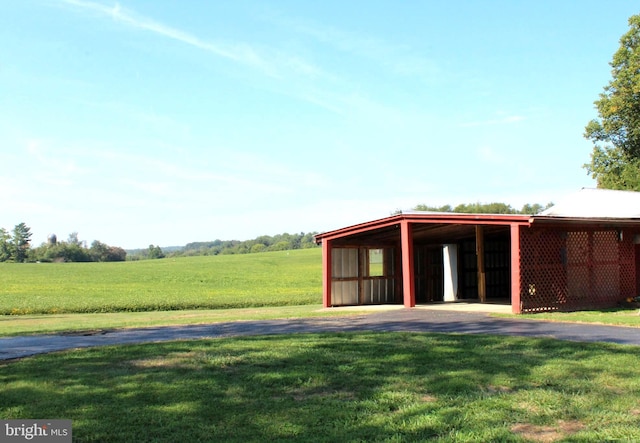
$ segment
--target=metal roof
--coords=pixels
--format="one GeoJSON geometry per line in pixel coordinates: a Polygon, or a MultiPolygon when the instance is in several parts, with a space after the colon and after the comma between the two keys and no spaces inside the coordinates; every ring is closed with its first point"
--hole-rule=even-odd
{"type": "Polygon", "coordinates": [[[640,219],[640,192],[586,188],[582,188],[581,190],[569,196],[561,202],[542,212],[536,216],[551,217],[583,218],[600,219],[640,219]]]}
{"type": "Polygon", "coordinates": [[[629,226],[640,227],[640,192],[583,188],[563,201],[537,215],[509,214],[481,214],[410,211],[322,233],[315,236],[316,243],[321,243],[323,239],[353,244],[372,242],[391,242],[399,239],[401,222],[410,222],[413,227],[413,235],[415,239],[426,239],[436,242],[454,241],[475,236],[474,226],[483,225],[488,234],[508,233],[509,226],[515,225],[526,226],[558,226],[575,227],[588,226],[606,229],[629,226]]]}

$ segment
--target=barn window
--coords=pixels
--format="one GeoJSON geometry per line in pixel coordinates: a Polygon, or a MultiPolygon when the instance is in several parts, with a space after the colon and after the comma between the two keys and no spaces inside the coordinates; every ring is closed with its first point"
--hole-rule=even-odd
{"type": "Polygon", "coordinates": [[[367,276],[372,277],[380,277],[384,276],[384,249],[367,249],[367,276]]]}

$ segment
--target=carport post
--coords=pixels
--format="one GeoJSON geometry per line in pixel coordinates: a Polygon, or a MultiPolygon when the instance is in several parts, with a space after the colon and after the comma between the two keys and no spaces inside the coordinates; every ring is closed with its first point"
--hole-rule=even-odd
{"type": "Polygon", "coordinates": [[[401,244],[402,266],[403,296],[404,307],[407,308],[415,307],[415,290],[414,267],[413,240],[413,232],[412,225],[406,220],[402,220],[400,225],[401,231],[401,244]]]}
{"type": "Polygon", "coordinates": [[[323,271],[323,307],[327,308],[331,306],[331,288],[332,284],[331,280],[332,276],[332,241],[323,238],[322,243],[322,249],[323,271]]]}
{"type": "Polygon", "coordinates": [[[510,252],[511,260],[511,299],[512,313],[517,314],[521,313],[521,278],[520,247],[520,225],[514,223],[510,225],[510,240],[511,248],[510,252]]]}
{"type": "Polygon", "coordinates": [[[477,277],[478,297],[481,303],[486,303],[486,276],[485,265],[484,232],[483,226],[477,224],[475,228],[476,236],[476,245],[477,267],[477,277]]]}

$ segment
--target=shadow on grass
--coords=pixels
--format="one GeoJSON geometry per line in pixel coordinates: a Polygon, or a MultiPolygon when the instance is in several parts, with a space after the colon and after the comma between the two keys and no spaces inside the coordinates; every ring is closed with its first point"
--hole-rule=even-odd
{"type": "Polygon", "coordinates": [[[612,419],[614,426],[609,432],[600,417],[603,410],[623,409],[640,394],[640,373],[637,349],[612,345],[572,343],[546,339],[530,339],[477,335],[451,335],[408,333],[351,333],[303,334],[176,342],[101,348],[41,356],[0,366],[0,418],[64,418],[74,420],[74,441],[144,441],[415,441],[435,439],[442,441],[523,441],[509,426],[518,423],[551,424],[566,418],[583,421],[585,426],[598,421],[598,432],[616,434],[614,424],[632,428],[633,416],[612,419]]]}

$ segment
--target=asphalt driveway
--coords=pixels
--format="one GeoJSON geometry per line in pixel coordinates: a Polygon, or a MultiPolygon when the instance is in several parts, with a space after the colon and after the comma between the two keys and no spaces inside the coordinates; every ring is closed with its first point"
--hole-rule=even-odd
{"type": "Polygon", "coordinates": [[[242,321],[211,324],[110,330],[93,333],[59,334],[0,338],[0,361],[63,350],[97,346],[195,339],[274,334],[285,334],[315,332],[377,331],[434,332],[447,333],[485,334],[551,338],[584,342],[605,342],[634,345],[640,345],[640,328],[546,322],[533,320],[492,318],[486,313],[439,310],[397,309],[361,315],[341,317],[254,321],[242,321]]]}

